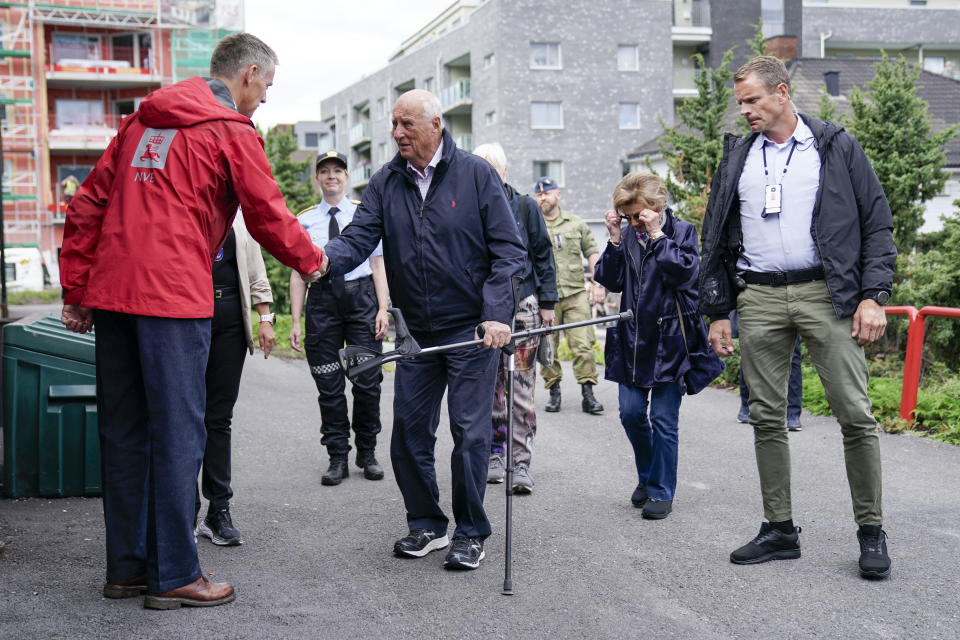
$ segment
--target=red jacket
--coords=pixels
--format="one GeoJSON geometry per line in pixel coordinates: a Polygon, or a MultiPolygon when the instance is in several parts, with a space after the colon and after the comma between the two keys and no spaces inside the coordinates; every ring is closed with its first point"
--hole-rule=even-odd
{"type": "Polygon", "coordinates": [[[139,315],[179,318],[200,318],[213,316],[211,264],[226,236],[239,203],[250,234],[281,262],[305,274],[320,268],[322,252],[287,208],[273,175],[261,141],[250,119],[220,104],[203,79],[193,78],[153,92],[142,103],[138,111],[122,121],[118,134],[73,198],[67,212],[60,266],[64,303],[139,315]]]}

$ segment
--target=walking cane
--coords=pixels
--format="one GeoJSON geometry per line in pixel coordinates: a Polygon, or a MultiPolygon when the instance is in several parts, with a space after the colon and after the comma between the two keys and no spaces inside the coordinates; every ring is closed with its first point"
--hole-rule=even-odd
{"type": "MultiPolygon", "coordinates": [[[[522,277],[515,276],[513,280],[514,308],[511,320],[511,342],[503,350],[508,354],[507,365],[507,376],[505,392],[505,407],[507,407],[507,436],[506,457],[507,461],[505,491],[505,543],[503,595],[513,595],[512,578],[512,512],[514,464],[513,447],[514,421],[514,405],[513,401],[516,347],[512,337],[516,329],[516,318],[519,308],[519,288],[522,283],[522,277]]],[[[477,335],[482,338],[485,331],[481,324],[477,329],[477,335]]]]}

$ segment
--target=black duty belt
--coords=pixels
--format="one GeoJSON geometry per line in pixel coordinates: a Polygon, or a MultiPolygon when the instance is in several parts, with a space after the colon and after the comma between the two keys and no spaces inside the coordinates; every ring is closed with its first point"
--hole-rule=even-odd
{"type": "Polygon", "coordinates": [[[747,271],[739,272],[740,277],[748,284],[780,286],[791,284],[810,282],[825,279],[824,270],[822,266],[809,268],[789,271],[763,272],[757,272],[747,271]]]}
{"type": "MultiPolygon", "coordinates": [[[[365,283],[372,280],[372,275],[359,278],[344,282],[344,290],[350,290],[361,286],[365,283]]],[[[316,286],[326,289],[331,289],[329,278],[321,278],[310,285],[311,287],[316,286]]]]}
{"type": "Polygon", "coordinates": [[[221,286],[219,287],[214,287],[214,295],[215,299],[220,299],[225,296],[232,295],[237,295],[239,292],[239,288],[232,286],[221,286]]]}

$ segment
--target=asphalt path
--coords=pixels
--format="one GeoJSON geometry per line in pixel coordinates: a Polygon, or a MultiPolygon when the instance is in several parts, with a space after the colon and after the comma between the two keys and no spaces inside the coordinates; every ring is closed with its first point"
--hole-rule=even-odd
{"type": "MultiPolygon", "coordinates": [[[[636,481],[630,448],[617,418],[616,385],[602,382],[596,389],[606,414],[592,417],[579,411],[579,390],[566,365],[561,413],[540,412],[532,469],[536,484],[533,495],[515,497],[513,596],[503,596],[504,485],[489,485],[485,503],[493,526],[482,565],[474,572],[444,572],[442,551],[417,560],[394,559],[391,544],[406,531],[402,501],[388,460],[393,374],[387,374],[382,404],[385,423],[378,454],[388,476],[380,483],[364,480],[351,460],[351,477],[338,487],[320,486],[327,459],[319,444],[319,415],[313,385],[304,362],[249,357],[234,420],[234,522],[245,536],[242,547],[218,548],[201,538],[198,551],[206,573],[236,585],[237,601],[226,606],[161,612],[142,609],[141,599],[109,600],[102,598],[104,532],[99,499],[0,500],[0,541],[8,543],[0,563],[0,638],[534,638],[960,638],[960,597],[956,578],[960,553],[960,448],[910,436],[882,434],[886,522],[894,574],[884,582],[864,581],[857,574],[858,547],[844,472],[839,428],[832,419],[803,414],[804,431],[792,435],[795,521],[802,526],[802,559],[751,566],[731,565],[728,553],[755,535],[762,518],[750,427],[736,423],[737,395],[714,388],[684,399],[681,411],[679,482],[673,513],[663,521],[645,521],[628,500],[636,481]]],[[[449,514],[451,437],[444,410],[438,435],[437,456],[441,498],[449,514]]],[[[547,395],[539,388],[537,406],[542,407],[547,395]]]]}

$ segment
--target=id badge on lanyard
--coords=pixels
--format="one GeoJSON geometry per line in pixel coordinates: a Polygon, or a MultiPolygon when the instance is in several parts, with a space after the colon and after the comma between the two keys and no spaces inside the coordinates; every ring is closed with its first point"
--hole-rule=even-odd
{"type": "MultiPolygon", "coordinates": [[[[783,194],[782,185],[782,180],[786,173],[795,150],[797,146],[797,141],[795,137],[789,153],[780,178],[780,182],[776,184],[765,184],[765,202],[763,211],[760,217],[765,219],[771,215],[781,214],[782,208],[782,198],[783,194]]],[[[766,145],[764,142],[762,150],[765,178],[768,178],[768,172],[766,154],[766,145]]]]}

